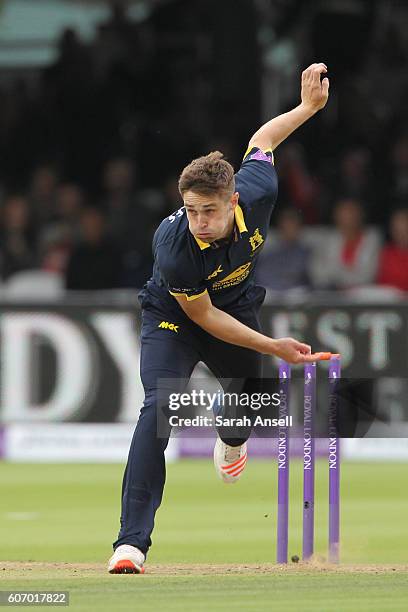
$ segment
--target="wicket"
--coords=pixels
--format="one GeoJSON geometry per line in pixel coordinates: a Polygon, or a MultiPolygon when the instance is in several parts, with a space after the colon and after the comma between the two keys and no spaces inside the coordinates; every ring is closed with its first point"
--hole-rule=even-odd
{"type": "MultiPolygon", "coordinates": [[[[307,562],[312,558],[314,551],[314,515],[315,493],[315,424],[316,402],[316,363],[307,363],[304,368],[303,421],[303,536],[302,559],[307,562]]],[[[329,408],[328,412],[329,426],[329,535],[328,558],[331,563],[339,563],[340,471],[340,447],[337,429],[337,397],[335,391],[335,385],[341,374],[340,356],[331,356],[328,374],[329,382],[329,408]]],[[[290,447],[289,426],[279,427],[278,436],[278,502],[277,525],[277,563],[288,563],[289,485],[290,447]]],[[[279,419],[289,416],[289,403],[291,368],[289,364],[282,362],[279,367],[280,397],[279,419]]]]}

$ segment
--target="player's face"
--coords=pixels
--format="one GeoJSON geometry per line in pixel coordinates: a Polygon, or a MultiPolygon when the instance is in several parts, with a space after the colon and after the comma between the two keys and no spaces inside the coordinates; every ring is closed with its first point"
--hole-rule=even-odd
{"type": "Polygon", "coordinates": [[[184,202],[188,220],[190,232],[197,238],[205,242],[212,242],[228,236],[232,232],[234,223],[234,209],[238,202],[239,194],[235,193],[230,197],[223,197],[214,195],[208,196],[198,194],[192,191],[187,191],[184,195],[184,202]]]}

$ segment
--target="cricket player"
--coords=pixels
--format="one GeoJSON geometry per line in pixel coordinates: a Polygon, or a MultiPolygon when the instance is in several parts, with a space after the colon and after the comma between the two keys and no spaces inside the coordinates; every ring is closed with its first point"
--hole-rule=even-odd
{"type": "MultiPolygon", "coordinates": [[[[292,338],[271,338],[261,333],[258,313],[265,296],[265,289],[254,284],[254,272],[259,255],[264,245],[277,195],[277,180],[272,152],[295,130],[326,105],[329,89],[326,64],[316,62],[303,71],[301,81],[301,102],[294,109],[267,122],[252,136],[238,173],[217,151],[194,160],[181,172],[179,190],[185,205],[160,223],[153,240],[154,260],[153,274],[139,296],[142,312],[140,373],[145,392],[145,399],[131,444],[122,487],[121,527],[108,568],[110,573],[143,573],[145,559],[150,546],[155,514],[161,502],[165,481],[165,450],[170,432],[159,436],[157,430],[158,397],[163,384],[168,392],[182,391],[181,383],[190,377],[197,362],[203,361],[218,379],[244,378],[250,380],[262,377],[262,354],[273,355],[294,365],[319,360],[324,354],[311,352],[311,347],[292,338]]],[[[250,427],[243,437],[218,434],[214,454],[215,469],[225,483],[236,482],[244,469],[247,458],[246,441],[250,433],[250,427]]]]}

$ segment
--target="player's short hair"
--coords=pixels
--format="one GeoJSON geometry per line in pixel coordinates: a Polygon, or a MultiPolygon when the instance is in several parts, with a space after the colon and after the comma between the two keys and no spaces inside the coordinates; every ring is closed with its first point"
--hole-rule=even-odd
{"type": "Polygon", "coordinates": [[[185,192],[190,191],[203,195],[211,195],[215,194],[223,196],[229,197],[234,193],[235,189],[234,169],[230,163],[226,160],[221,152],[215,151],[194,160],[187,166],[185,167],[180,176],[178,185],[180,193],[183,196],[185,192]]]}

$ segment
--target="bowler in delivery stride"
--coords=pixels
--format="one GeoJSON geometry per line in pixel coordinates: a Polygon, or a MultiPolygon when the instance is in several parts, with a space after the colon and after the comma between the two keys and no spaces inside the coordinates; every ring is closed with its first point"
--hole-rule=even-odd
{"type": "MultiPolygon", "coordinates": [[[[181,173],[178,186],[185,205],[161,222],[153,239],[154,263],[153,274],[139,295],[142,311],[140,372],[145,392],[145,399],[134,434],[123,479],[121,527],[108,568],[110,573],[143,573],[145,559],[150,546],[155,514],[161,502],[165,481],[165,451],[169,435],[159,437],[157,430],[157,411],[160,380],[173,381],[168,392],[180,391],[181,380],[189,379],[197,362],[203,361],[218,379],[232,378],[249,379],[262,378],[262,354],[274,355],[290,364],[313,362],[326,357],[325,353],[311,353],[311,347],[292,338],[271,338],[261,333],[258,314],[265,296],[265,289],[254,284],[254,272],[259,254],[263,247],[277,195],[277,179],[272,152],[295,130],[326,105],[330,91],[325,63],[315,63],[303,71],[301,81],[301,103],[293,109],[268,121],[251,138],[240,169],[235,175],[232,167],[218,151],[194,160],[181,173]]],[[[250,433],[250,426],[245,437],[229,437],[219,430],[214,453],[215,468],[225,483],[236,482],[245,467],[247,456],[246,441],[250,433]]]]}

